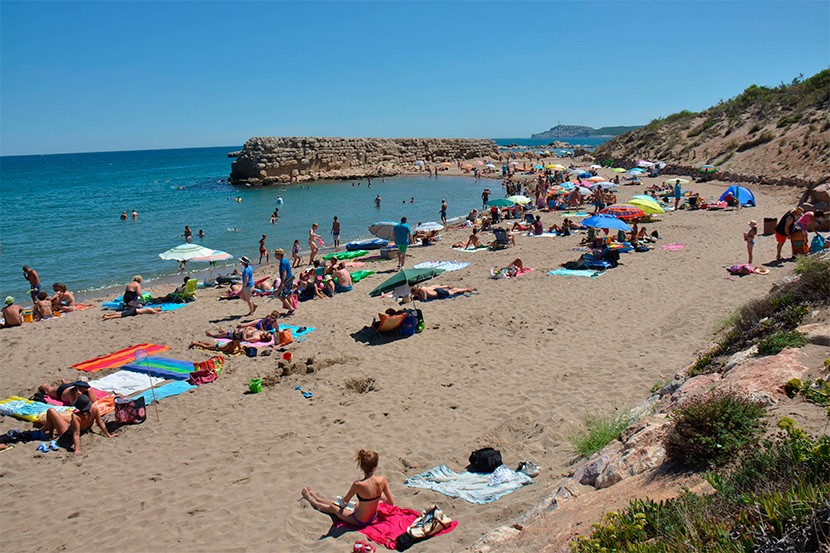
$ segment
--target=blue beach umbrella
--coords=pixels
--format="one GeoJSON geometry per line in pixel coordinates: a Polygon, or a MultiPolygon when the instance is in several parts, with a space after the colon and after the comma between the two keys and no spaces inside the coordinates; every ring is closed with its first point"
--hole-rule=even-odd
{"type": "Polygon", "coordinates": [[[602,214],[598,214],[587,218],[582,221],[583,226],[605,229],[609,229],[628,231],[632,230],[630,226],[616,217],[602,214]]]}
{"type": "Polygon", "coordinates": [[[579,173],[577,176],[577,178],[583,179],[584,178],[590,178],[594,176],[589,172],[585,171],[586,172],[579,173]]]}

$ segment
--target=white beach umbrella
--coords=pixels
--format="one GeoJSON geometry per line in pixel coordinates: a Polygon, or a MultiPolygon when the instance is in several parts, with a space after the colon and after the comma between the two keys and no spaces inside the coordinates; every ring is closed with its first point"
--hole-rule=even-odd
{"type": "Polygon", "coordinates": [[[413,230],[418,231],[423,231],[427,232],[436,231],[444,230],[444,226],[439,223],[435,222],[425,222],[418,226],[413,230]]]}
{"type": "Polygon", "coordinates": [[[217,250],[215,250],[191,243],[185,243],[159,254],[159,257],[164,260],[187,261],[200,257],[207,257],[213,254],[217,250]]]}

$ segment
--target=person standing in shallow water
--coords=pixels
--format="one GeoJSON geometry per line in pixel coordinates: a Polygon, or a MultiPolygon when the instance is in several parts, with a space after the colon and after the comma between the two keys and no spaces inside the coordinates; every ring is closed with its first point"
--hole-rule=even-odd
{"type": "Polygon", "coordinates": [[[183,235],[185,239],[185,242],[190,243],[192,242],[192,231],[188,225],[185,225],[184,231],[183,235]]]}
{"type": "Polygon", "coordinates": [[[442,199],[442,201],[440,211],[440,216],[442,223],[442,224],[446,224],[447,218],[446,220],[447,210],[447,204],[446,199],[442,199]]]}
{"type": "Polygon", "coordinates": [[[259,259],[259,263],[261,266],[263,255],[266,259],[266,262],[270,262],[270,256],[265,243],[267,236],[266,234],[262,234],[262,236],[259,242],[259,252],[260,254],[259,259]]]}
{"type": "Polygon", "coordinates": [[[333,240],[335,251],[339,251],[340,241],[340,222],[337,216],[333,217],[331,232],[333,240]]]}

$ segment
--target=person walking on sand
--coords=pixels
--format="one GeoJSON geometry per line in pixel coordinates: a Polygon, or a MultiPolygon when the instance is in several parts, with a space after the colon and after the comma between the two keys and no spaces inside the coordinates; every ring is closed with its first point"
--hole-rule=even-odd
{"type": "Polygon", "coordinates": [[[259,241],[259,252],[260,254],[259,259],[259,263],[261,266],[263,255],[266,259],[266,262],[270,262],[270,256],[265,243],[267,236],[266,234],[262,234],[261,238],[259,241]]]}
{"type": "Polygon", "coordinates": [[[755,220],[751,220],[748,222],[749,228],[744,233],[743,237],[746,243],[747,250],[748,254],[748,259],[747,264],[751,265],[753,258],[753,250],[755,242],[755,238],[757,233],[757,223],[755,220]]]}
{"type": "MultiPolygon", "coordinates": [[[[294,312],[293,297],[294,279],[289,260],[285,258],[285,253],[283,249],[279,248],[274,251],[276,261],[278,262],[278,267],[280,284],[275,291],[275,294],[281,301],[283,308],[287,310],[287,315],[292,315],[294,312]]],[[[295,242],[295,246],[299,248],[299,244],[295,242]]]]}
{"type": "Polygon", "coordinates": [[[249,311],[245,316],[249,316],[253,314],[258,306],[252,302],[252,297],[254,290],[253,268],[251,266],[251,261],[245,256],[243,256],[238,259],[244,266],[242,273],[242,288],[240,292],[240,296],[246,303],[248,305],[249,311]]]}
{"type": "Polygon", "coordinates": [[[27,280],[30,286],[30,295],[32,299],[33,303],[37,301],[37,295],[41,290],[41,284],[38,273],[33,269],[27,266],[23,266],[22,269],[24,278],[27,280]]]}
{"type": "Polygon", "coordinates": [[[339,251],[340,241],[340,222],[337,216],[333,217],[331,232],[333,239],[335,251],[339,251]]]}
{"type": "Polygon", "coordinates": [[[319,250],[319,246],[322,242],[322,237],[316,232],[319,227],[318,223],[313,223],[309,231],[308,242],[310,249],[310,254],[309,263],[312,264],[314,263],[315,257],[319,250]]]}
{"type": "Polygon", "coordinates": [[[402,216],[401,222],[394,227],[394,234],[395,242],[398,252],[398,265],[397,270],[402,270],[405,264],[406,254],[409,245],[413,240],[411,229],[407,223],[407,218],[402,216]]]}
{"type": "Polygon", "coordinates": [[[442,223],[442,224],[446,225],[447,217],[446,219],[447,211],[447,204],[446,199],[442,199],[441,208],[439,214],[440,212],[440,216],[442,223]]]}
{"type": "Polygon", "coordinates": [[[679,203],[682,196],[682,191],[680,179],[677,179],[674,185],[673,191],[674,203],[674,209],[676,212],[679,208],[679,203]]]}

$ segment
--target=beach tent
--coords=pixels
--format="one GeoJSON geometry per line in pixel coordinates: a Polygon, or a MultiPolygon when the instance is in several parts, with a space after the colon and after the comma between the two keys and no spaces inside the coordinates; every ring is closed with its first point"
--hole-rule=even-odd
{"type": "Polygon", "coordinates": [[[756,201],[753,193],[748,189],[742,186],[736,186],[734,185],[727,188],[721,196],[719,201],[725,201],[726,196],[731,193],[743,206],[749,206],[756,207],[756,201]]]}

